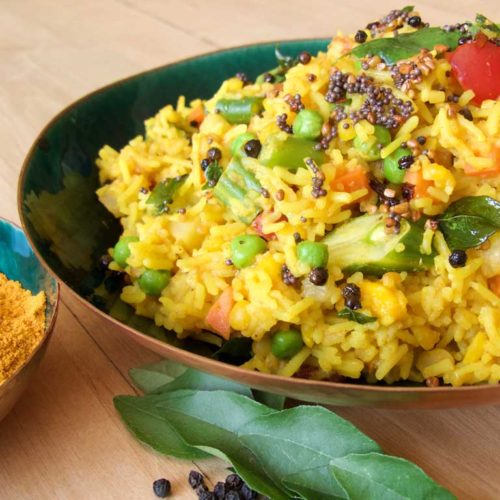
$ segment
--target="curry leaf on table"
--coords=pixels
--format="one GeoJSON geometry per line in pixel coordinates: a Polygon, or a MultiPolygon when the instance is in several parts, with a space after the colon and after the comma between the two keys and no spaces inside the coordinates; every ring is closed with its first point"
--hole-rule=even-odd
{"type": "Polygon", "coordinates": [[[242,445],[238,438],[238,432],[254,419],[275,411],[242,395],[224,391],[201,391],[183,390],[169,393],[162,394],[157,406],[184,440],[190,445],[231,462],[236,471],[251,488],[273,499],[288,499],[286,492],[272,481],[265,468],[261,465],[252,451],[242,445]]]}
{"type": "Polygon", "coordinates": [[[160,387],[171,382],[181,375],[187,370],[186,366],[168,360],[164,360],[158,363],[149,364],[136,368],[129,369],[129,374],[135,386],[137,387],[146,394],[155,392],[160,387]]]}
{"type": "Polygon", "coordinates": [[[186,459],[194,459],[207,457],[206,453],[196,448],[189,446],[176,430],[174,426],[165,418],[160,410],[156,406],[158,399],[154,396],[137,397],[133,396],[118,396],[114,398],[114,406],[129,429],[138,440],[149,446],[158,452],[179,458],[186,459]]]}
{"type": "Polygon", "coordinates": [[[287,486],[300,494],[313,490],[324,496],[328,491],[333,496],[341,497],[343,492],[330,473],[330,461],[334,458],[354,452],[364,453],[381,450],[378,445],[348,422],[322,407],[300,406],[259,417],[246,424],[239,434],[240,440],[255,453],[259,460],[277,482],[288,476],[293,476],[293,483],[287,486]]]}
{"type": "Polygon", "coordinates": [[[240,394],[250,397],[252,397],[252,392],[250,388],[242,384],[193,369],[188,368],[174,380],[160,386],[155,389],[154,393],[162,393],[188,389],[203,391],[207,391],[222,390],[240,394]]]}
{"type": "Polygon", "coordinates": [[[392,38],[380,38],[369,41],[356,47],[352,50],[352,54],[358,58],[362,58],[371,55],[377,55],[387,64],[393,64],[401,60],[407,59],[419,53],[421,49],[426,49],[431,50],[437,45],[444,45],[452,49],[458,47],[458,41],[462,35],[459,30],[449,31],[436,27],[421,28],[415,32],[398,35],[392,38]]]}
{"type": "Polygon", "coordinates": [[[287,397],[282,395],[254,389],[252,391],[254,399],[258,402],[276,410],[283,410],[287,397]]]}
{"type": "Polygon", "coordinates": [[[359,454],[355,453],[336,458],[331,463],[332,474],[344,490],[347,498],[352,499],[375,500],[383,499],[388,500],[424,500],[428,499],[439,500],[451,500],[456,498],[455,496],[432,480],[424,471],[414,464],[404,459],[375,452],[373,453],[359,454]]]}
{"type": "Polygon", "coordinates": [[[439,217],[439,227],[442,232],[449,247],[453,250],[463,250],[477,246],[483,243],[492,235],[500,229],[500,203],[492,198],[485,196],[469,196],[460,199],[451,204],[443,214],[439,217]]]}

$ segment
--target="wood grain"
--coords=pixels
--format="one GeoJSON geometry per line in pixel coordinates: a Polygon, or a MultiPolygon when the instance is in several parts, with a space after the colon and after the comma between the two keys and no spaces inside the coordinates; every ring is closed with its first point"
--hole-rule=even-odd
{"type": "MultiPolygon", "coordinates": [[[[382,12],[401,5],[400,1],[373,2],[368,0],[345,2],[326,0],[289,1],[249,0],[238,2],[227,0],[94,0],[84,1],[44,0],[2,0],[0,11],[0,215],[17,221],[16,184],[21,163],[35,135],[52,115],[81,95],[114,80],[142,70],[213,49],[257,41],[299,37],[329,36],[339,29],[350,32],[379,16],[382,12]]],[[[172,480],[176,498],[195,498],[185,479],[192,467],[204,471],[212,482],[225,475],[224,463],[214,459],[193,464],[158,456],[135,442],[124,429],[113,408],[112,399],[115,394],[134,393],[126,374],[129,368],[158,358],[127,339],[112,334],[101,322],[65,293],[56,330],[42,365],[26,395],[0,426],[0,498],[36,499],[124,499],[153,498],[150,485],[154,479],[165,476],[172,480]]],[[[390,411],[342,408],[337,411],[379,442],[386,451],[415,461],[437,480],[463,498],[496,499],[500,491],[500,454],[500,407],[487,407],[462,410],[419,411],[390,411]]],[[[450,23],[472,17],[477,10],[498,18],[498,4],[495,0],[440,2],[425,0],[418,3],[423,16],[432,23],[450,23]]]]}

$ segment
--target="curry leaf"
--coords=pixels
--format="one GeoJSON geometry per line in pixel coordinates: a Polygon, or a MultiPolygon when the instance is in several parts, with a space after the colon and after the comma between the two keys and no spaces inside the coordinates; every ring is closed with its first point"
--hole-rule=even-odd
{"type": "Polygon", "coordinates": [[[452,49],[458,47],[458,40],[462,35],[459,30],[449,31],[436,27],[429,27],[420,29],[414,32],[399,35],[392,38],[380,38],[369,41],[356,47],[352,50],[352,54],[358,58],[362,58],[368,55],[377,55],[383,59],[386,64],[393,64],[400,60],[407,59],[419,53],[421,49],[427,49],[431,50],[437,45],[444,45],[452,49]]]}
{"type": "Polygon", "coordinates": [[[161,393],[170,392],[178,390],[190,389],[204,391],[210,391],[221,390],[228,391],[252,397],[252,392],[249,387],[230,380],[219,377],[193,369],[189,368],[176,379],[156,388],[155,393],[161,393]]]}
{"type": "Polygon", "coordinates": [[[202,186],[203,191],[204,190],[214,187],[217,183],[223,171],[220,165],[217,161],[212,161],[206,169],[204,173],[207,182],[202,186]]]}
{"type": "Polygon", "coordinates": [[[352,310],[352,309],[346,307],[337,313],[337,317],[345,318],[360,324],[364,324],[376,321],[376,317],[369,316],[352,310]]]}
{"type": "Polygon", "coordinates": [[[452,250],[465,249],[475,247],[483,243],[493,234],[500,229],[500,203],[492,198],[485,196],[470,196],[462,198],[451,204],[439,219],[439,227],[442,231],[448,245],[452,250]]]}
{"type": "Polygon", "coordinates": [[[479,30],[485,31],[487,34],[491,34],[495,36],[500,35],[500,26],[484,16],[484,15],[478,13],[476,16],[476,24],[477,28],[476,31],[479,30]]]}
{"type": "Polygon", "coordinates": [[[384,455],[380,453],[369,453],[365,454],[349,454],[345,456],[336,458],[331,463],[331,468],[333,475],[345,491],[348,499],[378,500],[382,498],[386,500],[424,500],[428,499],[439,500],[448,500],[456,498],[451,493],[436,483],[424,473],[424,471],[414,464],[401,458],[384,455]]]}
{"type": "Polygon", "coordinates": [[[223,391],[206,392],[202,391],[175,391],[177,392],[163,394],[158,407],[183,439],[189,444],[231,462],[237,472],[251,488],[274,499],[284,499],[288,498],[284,490],[275,484],[261,465],[252,451],[242,445],[238,437],[238,432],[256,418],[275,411],[242,395],[223,391]]]}
{"type": "Polygon", "coordinates": [[[224,343],[218,351],[213,354],[213,358],[232,364],[242,364],[247,361],[252,357],[252,346],[253,342],[252,339],[245,337],[234,337],[224,343]]]}
{"type": "Polygon", "coordinates": [[[187,178],[187,175],[172,178],[157,184],[147,199],[146,203],[153,206],[156,214],[158,215],[168,211],[168,206],[173,200],[174,195],[187,178]]]}
{"type": "Polygon", "coordinates": [[[163,360],[161,362],[142,366],[138,368],[133,368],[129,370],[129,374],[134,384],[145,393],[151,393],[155,391],[160,387],[172,381],[184,373],[188,369],[185,366],[168,360],[163,360]]]}
{"type": "Polygon", "coordinates": [[[114,406],[129,429],[137,439],[149,446],[158,452],[184,459],[194,459],[206,457],[206,453],[196,448],[189,446],[176,430],[174,426],[163,416],[161,411],[156,406],[158,399],[154,396],[138,397],[132,396],[119,396],[114,398],[114,406]]]}
{"type": "Polygon", "coordinates": [[[381,450],[376,443],[356,429],[353,425],[322,407],[301,406],[262,416],[246,424],[239,433],[240,440],[254,452],[263,466],[276,481],[290,476],[289,488],[293,488],[295,492],[307,497],[311,490],[316,491],[320,497],[328,492],[334,497],[341,497],[343,492],[330,473],[330,460],[354,452],[364,453],[381,450]]]}

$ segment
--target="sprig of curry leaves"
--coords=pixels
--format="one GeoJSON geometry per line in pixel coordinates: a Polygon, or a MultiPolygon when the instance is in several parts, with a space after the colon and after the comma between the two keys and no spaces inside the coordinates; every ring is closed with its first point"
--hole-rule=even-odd
{"type": "Polygon", "coordinates": [[[117,396],[114,400],[115,407],[126,425],[137,439],[161,453],[184,459],[195,459],[211,455],[226,459],[251,488],[270,498],[279,500],[320,498],[331,499],[379,498],[420,499],[428,498],[449,499],[455,498],[451,493],[433,481],[417,466],[403,459],[385,455],[377,444],[345,420],[321,406],[299,406],[283,410],[284,397],[253,391],[246,386],[184,367],[168,361],[131,370],[130,375],[135,384],[147,394],[143,396],[117,396]]]}

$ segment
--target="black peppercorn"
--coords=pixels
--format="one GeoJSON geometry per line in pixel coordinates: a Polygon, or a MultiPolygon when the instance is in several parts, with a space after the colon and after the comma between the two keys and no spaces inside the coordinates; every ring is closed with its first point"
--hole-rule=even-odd
{"type": "Polygon", "coordinates": [[[466,119],[469,121],[473,121],[473,117],[471,112],[469,108],[468,108],[465,107],[460,110],[459,109],[459,114],[460,114],[466,119]]]}
{"type": "Polygon", "coordinates": [[[231,474],[226,477],[225,481],[225,485],[227,489],[240,489],[243,484],[243,480],[236,474],[231,474]]]}
{"type": "Polygon", "coordinates": [[[355,41],[360,44],[365,42],[367,38],[367,34],[365,31],[361,30],[359,30],[355,35],[355,41]]]}
{"type": "Polygon", "coordinates": [[[250,488],[247,484],[243,484],[241,488],[241,495],[244,500],[256,500],[257,498],[257,493],[251,489],[250,488]]]}
{"type": "Polygon", "coordinates": [[[171,490],[171,482],[164,478],[162,478],[153,482],[153,490],[155,495],[160,498],[164,498],[168,496],[170,494],[171,490]]]}
{"type": "Polygon", "coordinates": [[[263,77],[264,82],[271,83],[273,83],[275,80],[275,76],[270,73],[265,73],[263,77]]]}
{"type": "Polygon", "coordinates": [[[204,158],[206,159],[202,159],[200,163],[201,168],[204,172],[207,169],[211,162],[210,161],[208,158],[204,158]]]}
{"type": "Polygon", "coordinates": [[[217,161],[221,159],[222,155],[221,151],[219,148],[215,147],[210,147],[212,148],[208,149],[207,154],[208,159],[212,161],[217,161]]]}
{"type": "Polygon", "coordinates": [[[223,499],[226,493],[226,490],[224,482],[220,482],[219,480],[215,486],[213,492],[216,498],[219,499],[223,499]]]}
{"type": "Polygon", "coordinates": [[[106,254],[100,257],[98,266],[99,270],[104,271],[108,270],[109,265],[112,261],[113,260],[111,256],[108,254],[106,254]]]}
{"type": "Polygon", "coordinates": [[[224,500],[241,500],[242,498],[242,497],[238,491],[230,490],[232,491],[227,492],[224,497],[224,500]]]}
{"type": "Polygon", "coordinates": [[[408,19],[408,24],[412,27],[416,28],[420,26],[422,22],[421,17],[419,16],[413,16],[408,19]]]}
{"type": "Polygon", "coordinates": [[[298,57],[300,63],[305,65],[309,63],[311,59],[311,54],[308,52],[304,51],[300,53],[298,57]]]}
{"type": "Polygon", "coordinates": [[[194,489],[201,485],[204,481],[203,476],[200,472],[193,470],[191,470],[188,477],[188,481],[191,487],[194,489]]]}
{"type": "Polygon", "coordinates": [[[317,268],[313,268],[309,274],[309,278],[310,282],[317,286],[322,286],[326,284],[328,280],[328,270],[325,268],[319,267],[315,267],[317,268]]]}
{"type": "Polygon", "coordinates": [[[419,145],[424,145],[426,142],[426,138],[423,136],[418,136],[416,139],[419,145]]]}
{"type": "Polygon", "coordinates": [[[207,490],[199,490],[201,491],[197,491],[198,499],[201,500],[215,500],[215,495],[211,492],[207,490]]]}
{"type": "Polygon", "coordinates": [[[342,290],[342,295],[343,295],[346,307],[355,310],[361,308],[361,304],[360,299],[361,293],[360,289],[356,284],[352,283],[347,283],[342,290]]]}
{"type": "Polygon", "coordinates": [[[261,142],[257,139],[251,139],[245,143],[243,148],[248,157],[257,158],[260,152],[262,147],[261,142]]]}
{"type": "Polygon", "coordinates": [[[467,255],[465,251],[463,250],[454,250],[450,255],[448,260],[449,260],[450,265],[454,268],[464,267],[467,261],[467,255]]]}

